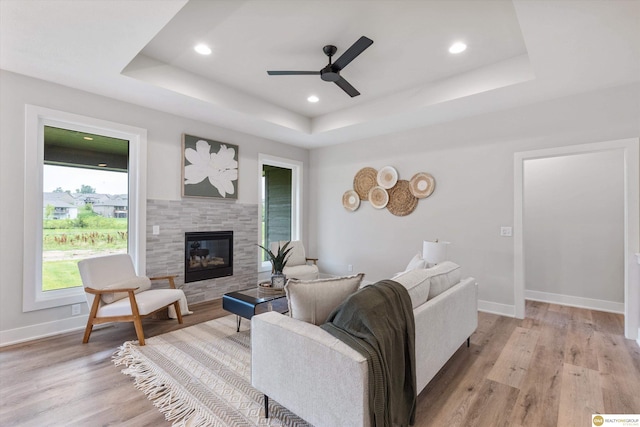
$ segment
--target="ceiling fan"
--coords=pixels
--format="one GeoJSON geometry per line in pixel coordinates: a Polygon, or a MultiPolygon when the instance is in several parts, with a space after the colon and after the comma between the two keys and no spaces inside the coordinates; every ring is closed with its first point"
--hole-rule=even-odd
{"type": "Polygon", "coordinates": [[[336,46],[330,45],[323,46],[323,52],[329,57],[329,61],[328,65],[318,71],[266,71],[270,75],[320,75],[322,80],[335,83],[349,95],[353,97],[360,95],[358,91],[340,75],[340,71],[346,67],[350,62],[358,56],[374,42],[372,40],[363,36],[350,47],[332,64],[332,57],[337,51],[336,46]]]}

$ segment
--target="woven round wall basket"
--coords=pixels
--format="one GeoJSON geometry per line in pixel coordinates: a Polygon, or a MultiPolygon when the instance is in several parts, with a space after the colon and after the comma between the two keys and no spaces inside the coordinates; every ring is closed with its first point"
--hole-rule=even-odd
{"type": "Polygon", "coordinates": [[[396,185],[398,178],[398,173],[394,167],[390,166],[384,166],[377,174],[377,181],[378,185],[385,189],[389,189],[396,185]]]}
{"type": "Polygon", "coordinates": [[[414,211],[419,200],[412,194],[409,181],[405,180],[399,180],[395,186],[388,190],[389,197],[389,201],[386,207],[393,215],[400,216],[404,216],[408,215],[414,211]]]}
{"type": "Polygon", "coordinates": [[[355,190],[359,197],[363,201],[367,201],[369,192],[373,187],[377,185],[377,170],[373,168],[369,167],[365,167],[358,171],[355,175],[353,185],[355,190]]]}
{"type": "Polygon", "coordinates": [[[353,190],[348,190],[343,194],[342,199],[342,203],[345,209],[349,211],[353,211],[357,210],[360,205],[360,199],[357,193],[353,190]]]}
{"type": "Polygon", "coordinates": [[[409,182],[410,184],[411,193],[416,197],[420,199],[428,197],[432,194],[435,188],[435,180],[433,176],[427,173],[423,172],[419,172],[414,175],[409,182]]]}
{"type": "Polygon", "coordinates": [[[372,206],[377,209],[382,209],[387,206],[389,200],[389,196],[388,192],[384,188],[380,186],[376,186],[371,189],[368,196],[369,200],[372,206]]]}

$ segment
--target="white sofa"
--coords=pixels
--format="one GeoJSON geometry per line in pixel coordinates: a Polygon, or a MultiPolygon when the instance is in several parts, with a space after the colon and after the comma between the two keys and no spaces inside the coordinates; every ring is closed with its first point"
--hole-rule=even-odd
{"type": "MultiPolygon", "coordinates": [[[[253,317],[251,324],[252,386],[316,427],[327,426],[370,426],[367,362],[362,355],[318,326],[275,312],[269,312],[253,317]]],[[[414,306],[417,393],[420,393],[441,368],[477,328],[477,286],[474,278],[470,277],[461,280],[459,267],[452,263],[444,263],[431,269],[409,272],[393,279],[407,286],[414,306]]]]}

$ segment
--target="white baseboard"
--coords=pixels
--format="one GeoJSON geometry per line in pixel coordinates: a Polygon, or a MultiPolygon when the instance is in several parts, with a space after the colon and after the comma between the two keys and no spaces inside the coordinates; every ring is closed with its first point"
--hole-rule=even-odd
{"type": "Polygon", "coordinates": [[[3,331],[0,331],[0,347],[11,345],[46,337],[60,334],[84,329],[87,323],[88,315],[80,315],[64,319],[22,327],[3,331]]]}
{"type": "Polygon", "coordinates": [[[515,306],[487,301],[482,300],[478,300],[478,311],[484,312],[510,317],[515,317],[515,306]]]}
{"type": "Polygon", "coordinates": [[[588,309],[613,313],[624,314],[624,303],[615,302],[595,299],[580,297],[529,290],[525,290],[525,299],[530,300],[556,304],[588,309]]]}

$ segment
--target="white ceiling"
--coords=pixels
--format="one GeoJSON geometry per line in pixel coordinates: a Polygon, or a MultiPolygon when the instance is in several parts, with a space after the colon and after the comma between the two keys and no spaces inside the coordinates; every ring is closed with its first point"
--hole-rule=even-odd
{"type": "Polygon", "coordinates": [[[0,0],[0,68],[299,146],[310,147],[339,143],[598,89],[640,81],[640,1],[593,0],[575,1],[441,0],[371,1],[357,0],[162,0],[65,0],[0,0]],[[363,34],[375,42],[340,73],[362,94],[352,99],[333,83],[323,81],[317,76],[268,76],[266,70],[318,70],[328,63],[321,47],[329,43],[339,47],[334,60],[363,34]],[[469,46],[463,54],[453,55],[446,51],[452,42],[460,40],[469,46]],[[207,43],[214,52],[205,58],[192,51],[196,43],[207,43]],[[305,100],[313,93],[321,100],[313,105],[305,100]]]}

